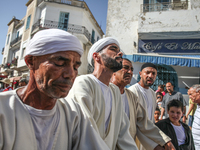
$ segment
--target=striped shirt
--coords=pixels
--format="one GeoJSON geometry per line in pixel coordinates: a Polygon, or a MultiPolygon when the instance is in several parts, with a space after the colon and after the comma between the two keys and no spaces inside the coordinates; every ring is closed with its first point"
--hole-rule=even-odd
{"type": "Polygon", "coordinates": [[[192,127],[192,133],[194,141],[195,147],[196,150],[200,150],[200,105],[197,105],[197,108],[194,115],[194,119],[192,127]]]}

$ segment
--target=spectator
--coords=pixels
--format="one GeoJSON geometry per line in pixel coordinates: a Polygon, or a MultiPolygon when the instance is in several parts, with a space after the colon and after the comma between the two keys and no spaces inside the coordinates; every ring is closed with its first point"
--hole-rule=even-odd
{"type": "Polygon", "coordinates": [[[161,92],[163,96],[165,95],[164,86],[165,85],[158,85],[158,90],[157,88],[156,93],[159,92],[161,92]]]}
{"type": "Polygon", "coordinates": [[[161,107],[163,96],[161,92],[157,92],[156,94],[157,104],[158,107],[161,111],[161,107]]]}
{"type": "MultiPolygon", "coordinates": [[[[121,94],[123,105],[124,110],[128,117],[130,121],[130,126],[129,130],[131,135],[135,140],[137,135],[137,137],[144,147],[146,149],[157,149],[161,150],[164,149],[160,146],[164,145],[172,150],[173,145],[172,147],[171,139],[168,137],[156,127],[154,123],[147,117],[147,115],[146,111],[140,103],[138,98],[135,94],[125,87],[128,84],[130,84],[132,78],[133,72],[133,67],[131,61],[125,58],[124,57],[122,63],[123,65],[122,69],[118,71],[113,73],[111,80],[111,82],[119,87],[121,94]]],[[[141,146],[140,149],[141,150],[141,146]]]]}
{"type": "Polygon", "coordinates": [[[27,81],[25,78],[21,78],[19,81],[19,87],[26,86],[28,82],[27,81]]]}
{"type": "Polygon", "coordinates": [[[168,92],[168,94],[167,92],[163,98],[161,107],[162,107],[161,111],[161,115],[160,119],[162,119],[165,114],[166,119],[168,116],[167,110],[166,107],[167,109],[167,105],[171,100],[175,99],[180,100],[183,104],[184,107],[183,112],[183,117],[182,119],[184,120],[182,120],[185,124],[186,119],[185,116],[186,108],[186,104],[184,99],[181,93],[179,92],[174,91],[173,87],[174,89],[174,87],[171,82],[169,82],[166,84],[166,88],[168,92]]]}
{"type": "Polygon", "coordinates": [[[4,88],[3,92],[13,90],[13,88],[9,85],[11,84],[10,79],[6,78],[0,81],[4,83],[4,88]]]}
{"type": "MultiPolygon", "coordinates": [[[[189,99],[189,109],[186,115],[186,118],[187,120],[189,115],[189,120],[188,125],[190,128],[191,130],[193,122],[194,118],[194,114],[196,110],[197,106],[197,104],[191,101],[193,100],[189,99]]],[[[188,91],[188,95],[190,95],[190,91],[191,87],[188,91]]]]}
{"type": "Polygon", "coordinates": [[[159,120],[160,114],[161,113],[159,108],[157,107],[154,114],[155,123],[157,123],[160,119],[159,120]]]}
{"type": "Polygon", "coordinates": [[[189,126],[181,122],[180,120],[182,116],[183,112],[183,105],[181,101],[173,99],[173,100],[170,101],[167,106],[167,111],[169,115],[169,117],[156,123],[156,124],[160,129],[161,130],[172,139],[172,142],[176,149],[177,150],[195,150],[194,145],[192,134],[190,129],[189,126]]]}
{"type": "Polygon", "coordinates": [[[194,119],[192,127],[192,133],[194,140],[194,142],[196,150],[200,150],[200,116],[199,118],[200,114],[200,84],[195,84],[197,85],[193,85],[190,89],[189,98],[193,101],[191,102],[197,103],[197,108],[194,114],[194,119]]]}

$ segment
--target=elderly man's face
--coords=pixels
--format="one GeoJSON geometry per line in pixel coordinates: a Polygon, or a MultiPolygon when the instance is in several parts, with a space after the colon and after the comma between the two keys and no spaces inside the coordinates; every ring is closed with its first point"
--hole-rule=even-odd
{"type": "Polygon", "coordinates": [[[200,104],[200,92],[196,92],[196,89],[190,88],[188,91],[189,98],[195,103],[196,103],[200,104]]]}
{"type": "Polygon", "coordinates": [[[156,78],[157,74],[157,70],[155,68],[151,67],[147,67],[145,68],[140,72],[138,73],[140,73],[141,81],[143,82],[144,86],[149,87],[152,85],[153,85],[154,82],[156,78]]]}
{"type": "Polygon", "coordinates": [[[121,70],[120,70],[115,73],[115,77],[118,81],[118,82],[122,84],[122,83],[126,85],[129,84],[130,84],[132,78],[133,72],[133,68],[132,63],[124,59],[123,58],[123,63],[122,61],[123,66],[121,70]]]}
{"type": "Polygon", "coordinates": [[[35,67],[34,74],[36,82],[37,88],[43,93],[52,98],[59,98],[67,96],[68,93],[71,88],[76,77],[78,73],[78,69],[81,63],[80,60],[80,55],[76,52],[71,51],[68,51],[64,52],[59,52],[42,56],[35,57],[34,64],[35,62],[35,67]]]}
{"type": "Polygon", "coordinates": [[[110,69],[114,72],[115,72],[121,69],[122,67],[122,57],[123,55],[119,48],[116,44],[111,44],[107,46],[101,51],[101,56],[105,66],[110,69]]]}

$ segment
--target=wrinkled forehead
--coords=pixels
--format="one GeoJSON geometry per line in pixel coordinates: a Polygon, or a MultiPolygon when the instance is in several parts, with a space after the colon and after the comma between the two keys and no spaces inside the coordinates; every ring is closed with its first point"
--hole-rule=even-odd
{"type": "Polygon", "coordinates": [[[125,65],[130,66],[128,67],[133,67],[132,63],[129,61],[125,59],[123,59],[122,64],[125,65]]]}

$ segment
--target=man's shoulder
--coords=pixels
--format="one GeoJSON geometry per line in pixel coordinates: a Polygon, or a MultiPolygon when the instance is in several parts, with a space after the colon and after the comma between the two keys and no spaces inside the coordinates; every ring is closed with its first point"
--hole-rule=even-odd
{"type": "Polygon", "coordinates": [[[81,109],[80,105],[71,98],[69,97],[65,97],[67,98],[62,98],[58,99],[58,102],[62,103],[62,106],[66,108],[66,110],[71,111],[71,112],[74,111],[78,113],[81,112],[78,110],[82,110],[81,109]]]}
{"type": "Polygon", "coordinates": [[[92,83],[96,83],[94,79],[93,79],[91,74],[86,74],[88,75],[81,75],[77,77],[76,78],[74,82],[75,84],[78,83],[87,83],[85,84],[92,83]]]}
{"type": "Polygon", "coordinates": [[[153,89],[149,87],[149,89],[152,93],[156,94],[154,90],[153,89]]]}
{"type": "Polygon", "coordinates": [[[138,98],[138,96],[130,90],[126,88],[123,90],[125,90],[127,97],[129,97],[133,100],[137,100],[138,98]]]}
{"type": "Polygon", "coordinates": [[[130,91],[131,91],[135,89],[136,88],[138,84],[136,83],[132,85],[128,88],[130,91]]]}
{"type": "Polygon", "coordinates": [[[15,90],[11,90],[11,91],[0,92],[0,98],[1,96],[0,100],[1,100],[5,97],[8,98],[12,96],[16,95],[16,91],[15,90]]]}
{"type": "Polygon", "coordinates": [[[164,127],[166,125],[170,123],[170,122],[169,118],[165,118],[167,119],[163,119],[159,121],[156,123],[154,124],[160,128],[161,126],[162,128],[164,124],[164,127]]]}
{"type": "Polygon", "coordinates": [[[136,96],[137,95],[130,90],[131,89],[125,88],[124,88],[125,92],[132,95],[136,96]]]}
{"type": "Polygon", "coordinates": [[[177,93],[175,94],[182,95],[182,93],[177,91],[174,91],[177,93]]]}
{"type": "Polygon", "coordinates": [[[120,94],[120,90],[119,90],[118,86],[117,86],[114,84],[110,82],[109,85],[111,90],[115,93],[120,94]]]}

